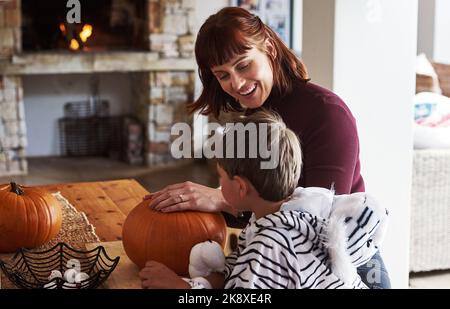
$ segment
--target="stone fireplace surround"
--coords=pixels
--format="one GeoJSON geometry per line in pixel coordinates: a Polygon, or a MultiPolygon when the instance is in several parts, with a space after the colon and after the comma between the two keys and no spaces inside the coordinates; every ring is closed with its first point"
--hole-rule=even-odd
{"type": "MultiPolygon", "coordinates": [[[[195,35],[195,0],[147,0],[147,16],[146,25],[148,41],[148,50],[134,52],[106,51],[94,53],[70,52],[21,53],[21,0],[0,0],[0,176],[27,174],[27,163],[26,156],[27,138],[25,122],[23,76],[33,74],[69,74],[76,73],[87,74],[111,72],[132,72],[133,86],[133,111],[147,128],[147,143],[145,159],[148,165],[157,166],[169,163],[173,160],[169,152],[171,139],[170,130],[173,123],[184,121],[192,124],[192,120],[185,112],[186,103],[193,99],[196,64],[193,58],[193,47],[195,35]]],[[[131,0],[114,0],[125,2],[131,0]]]]}

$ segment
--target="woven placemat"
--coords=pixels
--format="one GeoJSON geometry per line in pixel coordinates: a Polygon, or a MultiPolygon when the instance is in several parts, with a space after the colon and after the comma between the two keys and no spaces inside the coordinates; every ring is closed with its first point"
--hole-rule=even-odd
{"type": "MultiPolygon", "coordinates": [[[[59,242],[63,242],[74,248],[84,249],[84,243],[97,242],[101,241],[95,232],[95,227],[90,223],[85,214],[85,213],[77,211],[77,209],[69,203],[70,202],[58,192],[53,194],[53,195],[60,203],[62,211],[62,224],[60,232],[50,241],[43,245],[33,250],[40,251],[48,249],[54,246],[59,242]]],[[[12,289],[14,287],[4,275],[0,270],[0,289],[12,289]]]]}
{"type": "Polygon", "coordinates": [[[54,246],[59,242],[63,242],[72,247],[84,249],[83,243],[98,242],[100,241],[99,237],[95,234],[95,228],[88,220],[84,212],[78,212],[76,208],[70,204],[68,200],[62,196],[59,192],[53,194],[56,199],[60,202],[62,209],[62,213],[63,217],[61,230],[52,240],[40,247],[36,250],[41,250],[48,249],[54,246]]]}

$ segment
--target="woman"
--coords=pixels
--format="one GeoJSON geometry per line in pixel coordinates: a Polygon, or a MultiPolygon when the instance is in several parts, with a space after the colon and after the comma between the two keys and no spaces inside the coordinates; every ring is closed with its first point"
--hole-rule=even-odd
{"type": "MultiPolygon", "coordinates": [[[[304,187],[315,187],[334,188],[337,194],[346,194],[364,191],[364,181],[360,174],[359,143],[355,119],[346,105],[338,96],[328,90],[309,82],[305,66],[283,43],[274,32],[257,17],[242,8],[228,7],[209,17],[201,28],[197,37],[195,52],[203,88],[200,98],[190,106],[191,112],[198,111],[218,117],[221,112],[245,111],[249,113],[262,107],[274,110],[280,115],[289,128],[299,136],[302,145],[304,161],[304,169],[298,185],[304,187]]],[[[207,211],[224,211],[237,216],[236,212],[226,203],[219,189],[211,188],[188,182],[171,185],[151,195],[152,200],[150,207],[163,212],[181,211],[189,209],[207,211]]],[[[370,262],[358,270],[363,281],[371,288],[390,288],[389,279],[381,257],[377,253],[370,262]]]]}

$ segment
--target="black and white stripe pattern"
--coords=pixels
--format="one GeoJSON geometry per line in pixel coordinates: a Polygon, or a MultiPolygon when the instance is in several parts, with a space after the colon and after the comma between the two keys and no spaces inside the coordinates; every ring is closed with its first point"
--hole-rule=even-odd
{"type": "Polygon", "coordinates": [[[299,188],[288,203],[282,205],[280,211],[256,220],[253,214],[248,226],[239,235],[238,248],[234,253],[227,257],[226,270],[226,288],[277,288],[281,289],[292,288],[366,288],[364,284],[356,274],[356,267],[368,261],[377,250],[380,240],[379,233],[380,226],[384,226],[386,214],[373,200],[368,201],[366,195],[357,198],[353,195],[347,197],[346,201],[340,196],[330,199],[330,203],[323,203],[323,198],[316,212],[322,214],[329,212],[328,218],[323,218],[304,210],[303,204],[309,201],[314,204],[317,200],[308,198],[304,199],[298,198],[305,189],[299,188]],[[342,248],[347,257],[333,261],[333,252],[330,248],[328,233],[334,233],[329,227],[331,221],[335,215],[347,214],[342,227],[345,234],[342,248]],[[345,258],[350,262],[355,274],[347,277],[341,275],[337,270],[341,267],[338,263],[345,263],[345,258]],[[334,210],[336,201],[339,205],[339,211],[334,210]]]}

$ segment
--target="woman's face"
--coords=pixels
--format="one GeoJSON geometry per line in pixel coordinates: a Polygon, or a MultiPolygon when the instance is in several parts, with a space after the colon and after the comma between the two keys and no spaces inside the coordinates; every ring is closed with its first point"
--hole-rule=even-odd
{"type": "Polygon", "coordinates": [[[222,65],[216,66],[211,69],[224,91],[237,100],[245,107],[253,109],[262,106],[269,96],[273,86],[273,72],[268,55],[254,47],[244,54],[236,56],[230,61],[222,65]]]}

